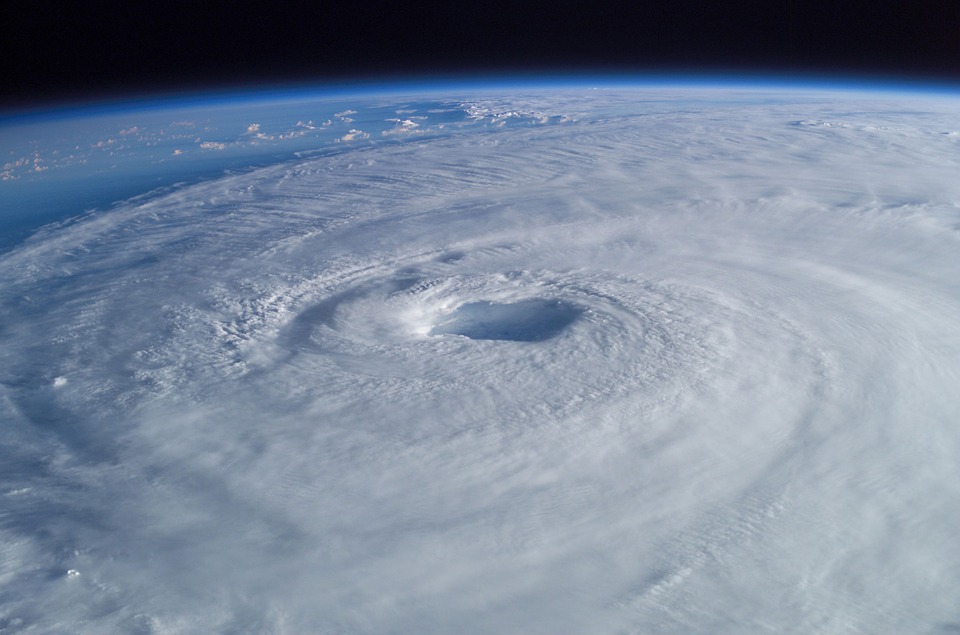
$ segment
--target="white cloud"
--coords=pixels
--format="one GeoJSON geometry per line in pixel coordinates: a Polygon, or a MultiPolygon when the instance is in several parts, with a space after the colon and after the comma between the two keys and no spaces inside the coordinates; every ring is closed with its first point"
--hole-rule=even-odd
{"type": "Polygon", "coordinates": [[[339,138],[340,141],[350,141],[369,138],[369,134],[360,130],[354,129],[350,129],[348,133],[344,135],[339,138]]]}
{"type": "Polygon", "coordinates": [[[409,119],[402,120],[400,119],[391,119],[387,121],[397,122],[397,125],[392,128],[382,131],[381,135],[391,135],[408,133],[414,133],[418,134],[422,132],[418,130],[419,124],[409,119]]]}
{"type": "MultiPolygon", "coordinates": [[[[0,493],[0,622],[21,631],[58,632],[68,623],[88,632],[714,632],[728,624],[780,631],[935,632],[956,621],[954,589],[960,584],[958,463],[956,379],[960,371],[956,150],[954,101],[889,102],[824,93],[797,102],[746,92],[603,92],[498,102],[496,113],[574,111],[577,120],[546,128],[530,116],[495,130],[495,117],[447,136],[339,148],[339,152],[204,181],[46,229],[1,258],[0,388],[4,481],[0,493]],[[850,112],[851,126],[796,126],[795,121],[833,121],[832,111],[850,112]]],[[[412,118],[393,122],[407,132],[418,130],[412,118]]],[[[200,147],[224,150],[226,143],[196,140],[200,147]]],[[[368,136],[352,128],[344,142],[368,136]]]]}

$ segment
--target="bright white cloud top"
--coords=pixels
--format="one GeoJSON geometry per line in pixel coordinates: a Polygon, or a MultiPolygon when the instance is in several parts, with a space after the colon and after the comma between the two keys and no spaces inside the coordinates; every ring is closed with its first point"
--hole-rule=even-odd
{"type": "MultiPolygon", "coordinates": [[[[0,631],[98,633],[500,633],[955,632],[959,630],[960,422],[960,101],[948,97],[807,91],[674,89],[574,90],[448,96],[468,118],[487,122],[436,134],[429,110],[406,98],[397,118],[382,121],[392,142],[371,143],[189,185],[48,229],[0,257],[0,479],[0,631]]],[[[265,124],[253,124],[256,137],[280,137],[265,124]]]]}

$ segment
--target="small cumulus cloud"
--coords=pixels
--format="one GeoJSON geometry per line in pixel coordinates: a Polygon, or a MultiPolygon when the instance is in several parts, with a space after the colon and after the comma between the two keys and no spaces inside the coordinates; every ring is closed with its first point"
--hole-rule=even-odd
{"type": "Polygon", "coordinates": [[[31,164],[31,159],[28,157],[21,157],[19,159],[5,163],[0,168],[0,180],[13,180],[19,178],[18,172],[21,172],[31,164]]]}
{"type": "Polygon", "coordinates": [[[351,141],[361,139],[365,139],[369,138],[369,134],[357,129],[350,129],[348,133],[339,138],[337,141],[351,141]]]}
{"type": "Polygon", "coordinates": [[[45,165],[45,163],[38,152],[35,152],[33,157],[32,164],[34,172],[42,172],[47,170],[49,166],[45,165]]]}
{"type": "Polygon", "coordinates": [[[261,125],[258,123],[252,123],[248,125],[246,130],[245,135],[252,136],[252,138],[262,140],[271,140],[276,137],[267,134],[261,131],[261,125]]]}
{"type": "Polygon", "coordinates": [[[419,128],[419,124],[409,119],[390,119],[388,120],[397,124],[392,128],[382,131],[381,135],[412,134],[422,134],[422,130],[416,130],[419,128]]]}

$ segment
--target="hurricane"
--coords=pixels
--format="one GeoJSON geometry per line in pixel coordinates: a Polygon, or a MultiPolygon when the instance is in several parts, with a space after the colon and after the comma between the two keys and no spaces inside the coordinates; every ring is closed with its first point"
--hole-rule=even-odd
{"type": "Polygon", "coordinates": [[[956,632],[960,627],[955,590],[960,584],[960,398],[960,118],[956,97],[901,92],[563,87],[548,92],[452,93],[443,102],[488,125],[429,134],[431,112],[408,105],[375,144],[353,128],[332,152],[304,153],[267,165],[181,185],[49,226],[0,255],[0,482],[0,631],[100,633],[499,633],[956,632]]]}

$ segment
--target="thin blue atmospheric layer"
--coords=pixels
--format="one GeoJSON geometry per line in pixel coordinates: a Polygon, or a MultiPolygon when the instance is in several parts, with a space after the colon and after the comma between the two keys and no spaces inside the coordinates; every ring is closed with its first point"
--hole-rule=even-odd
{"type": "Polygon", "coordinates": [[[536,298],[509,303],[495,303],[488,300],[463,304],[455,310],[443,321],[431,330],[430,335],[459,335],[478,340],[498,340],[520,342],[542,342],[558,336],[581,317],[583,309],[573,304],[557,300],[536,298]]]}

